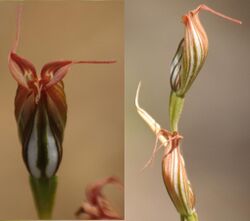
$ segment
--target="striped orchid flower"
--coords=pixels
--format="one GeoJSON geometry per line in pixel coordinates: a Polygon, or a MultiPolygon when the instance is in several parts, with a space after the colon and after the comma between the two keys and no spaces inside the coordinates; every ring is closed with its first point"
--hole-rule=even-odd
{"type": "Polygon", "coordinates": [[[191,187],[191,185],[188,179],[186,171],[185,166],[184,160],[180,151],[180,140],[182,137],[176,132],[171,133],[163,128],[160,133],[165,136],[168,141],[164,152],[164,156],[162,162],[162,169],[163,179],[167,190],[177,210],[183,217],[187,217],[195,215],[195,208],[194,210],[195,202],[195,197],[191,187]]]}
{"type": "Polygon", "coordinates": [[[170,197],[178,212],[184,217],[195,216],[195,197],[193,192],[191,188],[191,185],[188,179],[185,167],[185,163],[180,150],[180,141],[183,137],[178,134],[178,132],[171,132],[164,129],[143,109],[139,105],[138,101],[139,97],[140,85],[139,83],[136,96],[135,101],[138,113],[149,126],[156,136],[156,144],[153,151],[151,159],[148,161],[143,169],[144,169],[151,164],[157,151],[162,147],[164,147],[164,153],[162,161],[162,174],[165,185],[168,193],[170,197]],[[156,146],[159,139],[162,145],[156,146]]]}
{"type": "Polygon", "coordinates": [[[122,217],[111,207],[110,203],[102,192],[104,187],[109,184],[113,184],[119,188],[123,188],[123,186],[119,180],[115,177],[108,177],[106,178],[98,181],[90,185],[86,188],[86,201],[82,203],[81,207],[77,210],[76,215],[76,216],[80,218],[84,215],[86,219],[91,220],[104,220],[102,219],[113,220],[122,219],[122,217]]]}
{"type": "Polygon", "coordinates": [[[114,61],[78,61],[66,60],[50,62],[44,65],[39,75],[31,62],[17,54],[16,50],[18,46],[20,31],[21,6],[19,7],[17,19],[17,30],[14,45],[9,54],[8,63],[10,72],[18,84],[15,100],[15,116],[18,127],[19,135],[21,142],[23,159],[29,172],[33,177],[40,178],[50,178],[55,174],[60,164],[62,157],[62,145],[64,132],[67,116],[67,106],[64,88],[63,79],[74,64],[107,64],[116,62],[114,61]]]}
{"type": "Polygon", "coordinates": [[[171,75],[170,82],[172,90],[179,96],[183,97],[189,89],[196,78],[202,67],[204,63],[207,56],[208,50],[208,39],[205,31],[200,21],[199,17],[199,13],[201,10],[205,10],[223,18],[241,25],[241,21],[231,18],[220,13],[210,8],[205,5],[200,5],[195,9],[189,12],[181,18],[185,26],[185,34],[184,38],[180,42],[178,48],[174,57],[171,63],[171,69],[170,71],[171,75]]]}

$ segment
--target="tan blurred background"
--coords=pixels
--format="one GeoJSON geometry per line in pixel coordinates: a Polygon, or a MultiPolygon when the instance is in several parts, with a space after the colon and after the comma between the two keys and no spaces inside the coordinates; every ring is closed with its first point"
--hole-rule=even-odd
{"type": "MultiPolygon", "coordinates": [[[[63,159],[57,175],[59,180],[54,212],[54,219],[74,219],[74,213],[80,204],[85,198],[85,185],[106,176],[115,175],[123,181],[124,171],[124,116],[123,98],[124,72],[124,26],[123,1],[70,1],[38,2],[24,2],[24,6],[21,27],[21,36],[18,54],[30,60],[35,65],[38,72],[45,63],[60,59],[89,60],[107,60],[116,59],[118,63],[109,65],[75,65],[64,79],[68,105],[68,119],[65,134],[63,159]]],[[[16,88],[16,83],[11,76],[7,67],[7,56],[15,36],[16,2],[0,2],[0,9],[0,91],[1,106],[0,111],[0,137],[1,143],[0,166],[0,219],[33,219],[37,218],[28,181],[28,175],[21,157],[21,146],[18,140],[16,124],[14,118],[14,99],[16,88]]],[[[111,199],[115,208],[123,214],[123,193],[110,186],[106,188],[105,192],[111,199]]]]}
{"type": "Polygon", "coordinates": [[[159,152],[152,167],[139,174],[139,172],[151,155],[155,140],[154,136],[148,127],[137,114],[134,105],[134,99],[138,81],[143,81],[140,96],[140,103],[163,127],[168,127],[168,98],[170,90],[169,79],[169,65],[179,42],[183,36],[184,29],[180,17],[189,10],[196,8],[199,4],[203,3],[225,14],[243,20],[242,26],[236,25],[206,12],[201,12],[200,17],[209,37],[210,47],[207,61],[200,74],[187,96],[183,113],[180,124],[180,128],[184,138],[182,146],[189,176],[197,197],[197,211],[201,221],[225,221],[232,220],[249,221],[250,189],[250,124],[249,120],[250,108],[250,73],[249,69],[250,35],[250,2],[246,0],[199,1],[189,0],[176,1],[172,0],[128,0],[125,7],[126,39],[126,144],[126,221],[176,221],[180,220],[175,209],[172,204],[163,184],[161,174],[161,165],[162,151],[159,152]]]}

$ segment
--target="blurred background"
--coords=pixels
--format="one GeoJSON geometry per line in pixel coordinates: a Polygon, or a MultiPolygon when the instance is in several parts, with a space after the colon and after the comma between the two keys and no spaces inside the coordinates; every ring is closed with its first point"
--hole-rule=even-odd
{"type": "Polygon", "coordinates": [[[250,191],[250,147],[250,124],[249,120],[250,108],[250,74],[249,70],[250,32],[250,3],[246,0],[199,1],[191,0],[184,1],[164,0],[128,0],[125,5],[126,79],[126,122],[125,136],[126,164],[126,220],[131,221],[179,221],[179,217],[167,193],[163,184],[161,173],[161,162],[163,151],[159,151],[152,167],[147,168],[141,175],[140,171],[150,157],[155,141],[155,137],[148,127],[136,112],[134,101],[136,89],[139,81],[142,81],[140,96],[140,103],[163,127],[168,128],[168,101],[170,90],[169,77],[170,63],[180,41],[184,34],[184,27],[181,21],[181,16],[203,3],[218,11],[243,21],[243,25],[237,25],[203,11],[199,14],[209,39],[209,50],[206,62],[198,77],[186,97],[184,111],[180,123],[180,131],[184,137],[182,148],[189,177],[196,195],[196,207],[200,221],[221,221],[234,220],[249,221],[250,191]]]}
{"type": "MultiPolygon", "coordinates": [[[[123,183],[124,169],[124,55],[124,26],[123,1],[36,1],[28,1],[23,3],[23,11],[21,25],[21,37],[17,53],[32,62],[39,73],[43,65],[48,62],[62,59],[85,60],[117,60],[117,64],[103,65],[75,65],[65,78],[64,82],[68,105],[68,118],[63,146],[63,158],[58,173],[58,186],[54,212],[54,219],[74,219],[74,213],[85,198],[85,189],[86,185],[104,177],[112,175],[117,176],[123,183]]],[[[14,117],[14,99],[17,84],[10,74],[7,65],[7,57],[15,37],[16,25],[16,2],[0,2],[0,25],[1,29],[0,36],[0,98],[1,102],[0,115],[0,138],[1,142],[0,167],[0,219],[37,219],[36,213],[29,184],[28,173],[21,158],[21,146],[18,139],[16,123],[14,117]]],[[[123,214],[123,193],[112,186],[106,186],[105,193],[119,213],[123,214]]]]}

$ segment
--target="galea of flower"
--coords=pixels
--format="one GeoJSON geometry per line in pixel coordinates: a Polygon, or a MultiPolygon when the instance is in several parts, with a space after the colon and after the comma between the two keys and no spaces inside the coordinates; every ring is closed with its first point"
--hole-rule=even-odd
{"type": "Polygon", "coordinates": [[[184,37],[179,44],[178,48],[174,57],[171,64],[171,76],[170,81],[172,90],[176,92],[176,94],[183,97],[191,86],[197,76],[203,65],[207,56],[208,50],[208,39],[205,31],[200,21],[199,17],[199,13],[201,10],[205,10],[223,18],[241,25],[241,21],[231,18],[220,13],[212,9],[205,5],[200,5],[195,9],[189,12],[181,18],[185,26],[185,33],[184,37]]]}

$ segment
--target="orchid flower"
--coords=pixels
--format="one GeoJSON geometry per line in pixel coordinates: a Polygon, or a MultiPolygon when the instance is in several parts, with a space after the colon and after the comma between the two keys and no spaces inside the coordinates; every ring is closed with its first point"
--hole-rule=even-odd
{"type": "Polygon", "coordinates": [[[56,172],[60,164],[62,157],[62,145],[67,116],[67,106],[64,88],[63,79],[74,64],[108,64],[116,62],[114,61],[83,61],[63,60],[50,62],[44,65],[39,75],[33,64],[28,60],[18,55],[16,52],[18,46],[20,31],[21,7],[19,7],[17,19],[17,29],[15,41],[8,58],[9,69],[13,77],[17,81],[18,85],[15,100],[15,115],[18,127],[19,135],[22,146],[22,153],[25,164],[29,172],[33,177],[40,178],[48,178],[53,176],[56,172]]]}
{"type": "Polygon", "coordinates": [[[119,188],[123,188],[123,186],[117,178],[113,177],[107,177],[107,178],[100,180],[99,180],[94,183],[89,185],[86,189],[86,201],[82,203],[81,207],[78,209],[76,213],[75,213],[77,217],[79,217],[84,214],[86,217],[86,219],[95,220],[104,220],[102,219],[113,220],[122,219],[122,217],[111,207],[110,203],[105,196],[102,191],[104,187],[108,184],[112,184],[117,186],[119,188]]]}
{"type": "Polygon", "coordinates": [[[185,34],[184,38],[180,42],[178,48],[174,57],[171,64],[171,69],[170,71],[171,75],[170,82],[172,90],[179,96],[184,96],[196,78],[202,67],[204,63],[207,56],[208,50],[208,39],[205,31],[200,21],[199,16],[199,11],[203,10],[207,11],[228,20],[241,25],[241,21],[232,18],[224,15],[212,9],[205,5],[200,5],[195,9],[189,12],[181,18],[185,26],[185,34]]]}
{"type": "Polygon", "coordinates": [[[164,182],[171,199],[177,210],[183,217],[195,216],[195,197],[188,179],[185,167],[185,163],[180,150],[180,141],[183,137],[177,132],[171,132],[164,129],[143,109],[140,106],[138,101],[141,84],[139,84],[136,95],[135,102],[138,114],[142,117],[157,137],[155,147],[153,151],[151,159],[147,163],[144,168],[144,169],[151,164],[156,153],[161,147],[164,147],[164,154],[162,160],[162,173],[164,182]],[[161,144],[158,148],[157,146],[157,141],[160,140],[161,144]]]}

